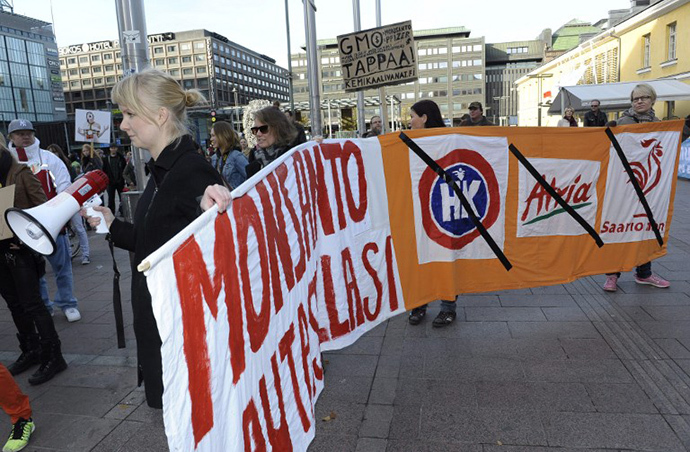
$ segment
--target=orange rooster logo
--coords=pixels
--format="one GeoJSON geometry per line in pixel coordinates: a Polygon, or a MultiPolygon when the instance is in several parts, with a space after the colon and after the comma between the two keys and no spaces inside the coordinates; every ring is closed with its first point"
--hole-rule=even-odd
{"type": "Polygon", "coordinates": [[[650,149],[645,161],[641,162],[630,162],[633,173],[644,194],[648,194],[653,188],[657,186],[661,178],[662,173],[660,160],[664,152],[659,139],[648,139],[640,141],[640,143],[644,149],[650,149]]]}

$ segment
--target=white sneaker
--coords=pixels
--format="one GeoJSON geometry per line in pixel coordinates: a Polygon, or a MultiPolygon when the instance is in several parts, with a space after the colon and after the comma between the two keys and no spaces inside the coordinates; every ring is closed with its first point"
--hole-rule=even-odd
{"type": "Polygon", "coordinates": [[[88,257],[83,257],[81,263],[81,265],[87,265],[91,263],[90,258],[88,257]]]}
{"type": "Polygon", "coordinates": [[[70,322],[75,322],[80,320],[81,319],[81,315],[78,309],[74,307],[70,307],[63,310],[64,313],[69,323],[70,322]]]}

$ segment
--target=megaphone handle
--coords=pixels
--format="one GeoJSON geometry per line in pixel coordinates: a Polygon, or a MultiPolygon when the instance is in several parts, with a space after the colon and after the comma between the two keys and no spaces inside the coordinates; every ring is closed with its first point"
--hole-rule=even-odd
{"type": "Polygon", "coordinates": [[[101,234],[107,234],[109,231],[103,214],[99,211],[95,211],[92,207],[88,207],[86,211],[87,216],[90,216],[100,218],[100,222],[96,229],[96,233],[101,234]]]}

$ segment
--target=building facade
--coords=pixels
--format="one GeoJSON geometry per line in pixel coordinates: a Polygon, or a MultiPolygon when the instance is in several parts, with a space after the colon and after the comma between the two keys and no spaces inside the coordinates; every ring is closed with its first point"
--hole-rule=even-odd
{"type": "MultiPolygon", "coordinates": [[[[162,33],[148,36],[150,66],[169,73],[186,89],[198,88],[209,101],[211,110],[247,104],[252,99],[267,99],[285,101],[289,98],[287,71],[276,64],[274,60],[231,41],[219,34],[205,30],[162,33]]],[[[76,109],[109,109],[110,91],[116,82],[122,78],[122,63],[119,42],[115,40],[69,46],[60,48],[60,66],[68,113],[73,114],[76,109]]]]}
{"type": "MultiPolygon", "coordinates": [[[[447,122],[457,125],[463,115],[467,113],[469,104],[474,101],[485,103],[484,81],[485,77],[485,43],[483,37],[470,37],[470,30],[463,27],[414,31],[417,52],[419,80],[404,84],[385,87],[389,121],[397,126],[406,126],[409,121],[409,109],[417,100],[428,99],[436,102],[447,122]]],[[[323,124],[338,128],[356,127],[356,113],[352,111],[356,101],[356,93],[345,93],[343,84],[337,39],[318,41],[318,54],[320,65],[320,93],[323,104],[330,108],[322,108],[323,124]]],[[[302,53],[292,55],[294,98],[303,116],[308,115],[308,99],[306,55],[302,53]]],[[[382,115],[378,89],[365,91],[365,115],[367,123],[373,115],[382,115]]]]}
{"type": "Polygon", "coordinates": [[[515,81],[535,69],[543,63],[547,46],[543,40],[530,40],[499,43],[486,43],[486,106],[487,116],[495,125],[517,125],[517,92],[514,86],[515,81]]]}
{"type": "Polygon", "coordinates": [[[48,122],[66,119],[65,104],[59,67],[58,50],[51,24],[43,21],[5,11],[0,11],[0,120],[2,132],[6,132],[6,126],[12,119],[20,117],[38,122],[48,122]]]}
{"type": "MultiPolygon", "coordinates": [[[[660,79],[675,79],[690,84],[690,53],[683,50],[690,40],[690,0],[666,0],[654,2],[644,2],[631,0],[631,14],[624,15],[622,20],[604,31],[530,73],[517,81],[519,124],[527,126],[545,125],[553,126],[561,119],[559,115],[547,116],[547,110],[561,86],[623,82],[642,82],[660,79]]],[[[690,114],[690,101],[656,102],[654,108],[658,118],[683,117],[690,114]]],[[[610,117],[614,118],[618,112],[610,112],[610,117]]]]}

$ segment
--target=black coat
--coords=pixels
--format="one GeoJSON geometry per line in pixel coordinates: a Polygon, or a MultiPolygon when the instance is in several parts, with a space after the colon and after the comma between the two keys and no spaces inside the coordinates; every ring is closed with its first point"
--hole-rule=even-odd
{"type": "Polygon", "coordinates": [[[111,237],[116,246],[134,252],[132,267],[132,301],[134,330],[137,341],[137,353],[140,370],[143,374],[147,401],[150,407],[161,408],[163,391],[161,357],[161,342],[153,312],[145,276],[135,269],[143,259],[159,248],[193,221],[200,213],[199,200],[208,185],[223,184],[221,176],[196,150],[196,146],[190,136],[183,136],[178,143],[173,142],[162,151],[156,161],[151,160],[148,164],[151,176],[137,205],[133,224],[115,219],[110,228],[111,237]]]}
{"type": "Polygon", "coordinates": [[[108,153],[103,160],[103,170],[109,179],[109,185],[120,188],[124,187],[124,180],[123,173],[127,163],[123,155],[118,151],[114,157],[108,153]]]}

